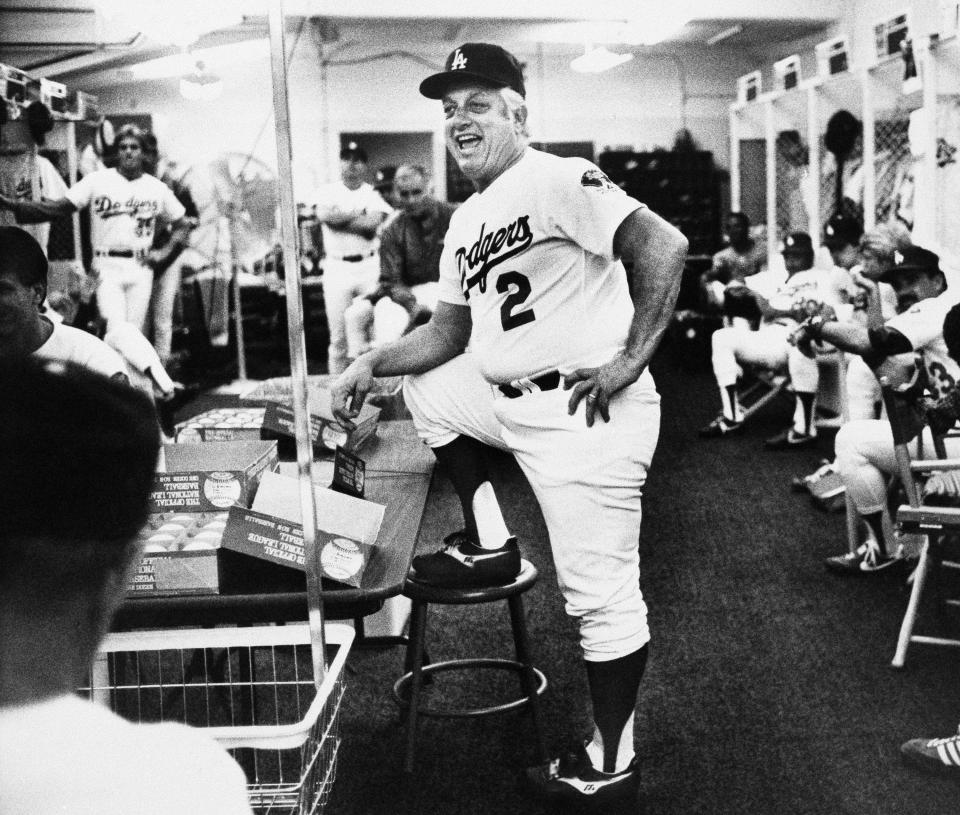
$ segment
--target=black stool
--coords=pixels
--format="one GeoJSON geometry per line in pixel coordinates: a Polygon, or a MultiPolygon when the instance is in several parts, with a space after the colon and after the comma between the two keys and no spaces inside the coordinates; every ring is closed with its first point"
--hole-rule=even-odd
{"type": "Polygon", "coordinates": [[[415,572],[411,570],[402,593],[412,600],[411,616],[404,674],[394,685],[394,697],[407,713],[407,744],[405,754],[404,771],[412,773],[415,748],[416,729],[418,716],[450,718],[478,717],[503,712],[525,706],[529,708],[535,733],[538,762],[547,762],[547,757],[540,725],[538,697],[547,687],[546,676],[532,664],[521,595],[535,584],[538,576],[536,568],[526,560],[522,560],[520,573],[513,581],[505,585],[479,588],[447,588],[430,585],[417,580],[415,572]],[[482,604],[504,599],[508,602],[517,660],[482,658],[459,659],[423,665],[427,610],[429,603],[460,605],[482,604]],[[420,696],[424,678],[435,672],[461,669],[502,669],[515,671],[520,675],[524,696],[503,704],[480,708],[433,708],[420,706],[420,696]]]}

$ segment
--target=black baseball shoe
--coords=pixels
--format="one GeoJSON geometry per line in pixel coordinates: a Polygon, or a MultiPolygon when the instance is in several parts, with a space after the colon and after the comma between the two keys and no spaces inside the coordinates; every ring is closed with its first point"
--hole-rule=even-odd
{"type": "Polygon", "coordinates": [[[626,769],[618,773],[604,773],[594,768],[585,750],[585,744],[580,744],[575,750],[566,752],[557,758],[526,770],[525,779],[528,789],[543,800],[556,804],[573,805],[606,811],[613,802],[623,802],[637,795],[639,778],[635,757],[626,769]]]}
{"type": "Polygon", "coordinates": [[[719,438],[741,432],[743,429],[743,423],[738,421],[731,420],[721,413],[707,425],[698,431],[699,438],[719,438]]]}
{"type": "Polygon", "coordinates": [[[960,733],[951,737],[930,739],[924,738],[913,739],[901,745],[900,750],[904,763],[917,769],[933,774],[952,777],[960,781],[960,733]]]}
{"type": "Polygon", "coordinates": [[[772,450],[779,450],[796,449],[813,446],[817,443],[817,436],[795,431],[792,427],[789,429],[766,439],[764,442],[765,449],[772,450]]]}
{"type": "Polygon", "coordinates": [[[485,549],[473,542],[462,529],[445,537],[443,548],[429,555],[419,555],[412,560],[415,579],[428,584],[444,587],[478,587],[502,585],[509,583],[519,574],[521,566],[520,552],[516,538],[511,536],[502,547],[495,549],[485,549]]]}

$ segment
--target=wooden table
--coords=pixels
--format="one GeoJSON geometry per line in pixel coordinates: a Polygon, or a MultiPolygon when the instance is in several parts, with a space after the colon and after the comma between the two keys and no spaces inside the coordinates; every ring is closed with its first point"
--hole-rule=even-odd
{"type": "MultiPolygon", "coordinates": [[[[324,581],[323,602],[327,619],[360,619],[379,610],[386,600],[402,592],[416,543],[421,520],[431,484],[434,460],[429,450],[418,441],[410,421],[380,422],[376,437],[358,452],[366,464],[365,498],[385,506],[385,513],[377,542],[358,588],[324,581]]],[[[280,567],[265,568],[263,584],[214,595],[155,597],[129,596],[115,615],[113,630],[161,627],[301,621],[307,620],[307,601],[303,576],[300,572],[280,567]]],[[[294,465],[285,462],[281,465],[288,469],[294,465]]]]}

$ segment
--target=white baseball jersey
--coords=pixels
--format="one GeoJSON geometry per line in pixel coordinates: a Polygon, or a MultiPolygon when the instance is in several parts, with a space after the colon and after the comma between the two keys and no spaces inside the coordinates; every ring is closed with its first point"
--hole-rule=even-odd
{"type": "Polygon", "coordinates": [[[943,324],[947,312],[960,301],[960,289],[949,288],[938,296],[919,301],[906,311],[889,320],[886,325],[898,331],[908,339],[915,350],[922,351],[930,389],[936,397],[943,397],[960,382],[960,366],[949,356],[943,334],[943,324]]]}
{"type": "Polygon", "coordinates": [[[126,367],[119,355],[104,342],[87,332],[54,321],[51,336],[32,354],[38,359],[75,364],[107,377],[111,377],[118,373],[126,374],[126,367]]]}
{"type": "Polygon", "coordinates": [[[89,206],[91,214],[92,243],[95,250],[148,250],[152,244],[157,215],[162,215],[174,222],[184,216],[185,210],[168,186],[149,174],[144,174],[134,180],[127,179],[115,169],[105,169],[86,176],[68,190],[65,196],[79,209],[89,206]]]}
{"type": "MultiPolygon", "coordinates": [[[[849,289],[853,285],[849,274],[845,269],[834,267],[828,270],[818,269],[811,269],[798,272],[776,285],[772,277],[758,275],[747,280],[747,284],[770,302],[771,306],[779,310],[790,310],[804,307],[808,303],[837,305],[845,300],[849,289]]],[[[776,317],[769,321],[784,324],[794,324],[795,321],[787,317],[776,317]]]]}
{"type": "Polygon", "coordinates": [[[643,205],[625,194],[593,164],[580,158],[560,158],[528,148],[519,162],[499,176],[487,189],[472,196],[453,213],[440,262],[440,299],[453,304],[470,306],[473,325],[471,346],[485,378],[498,384],[556,369],[565,374],[577,368],[604,364],[624,348],[634,311],[624,269],[613,253],[613,236],[623,220],[643,205]]]}
{"type": "MultiPolygon", "coordinates": [[[[314,199],[318,210],[331,208],[344,212],[353,212],[359,214],[379,212],[388,215],[394,210],[369,183],[363,183],[355,190],[348,189],[341,180],[323,186],[316,192],[314,199]]],[[[321,227],[325,254],[337,259],[353,255],[367,255],[376,250],[378,245],[377,239],[368,239],[361,235],[323,223],[321,227]]]]}

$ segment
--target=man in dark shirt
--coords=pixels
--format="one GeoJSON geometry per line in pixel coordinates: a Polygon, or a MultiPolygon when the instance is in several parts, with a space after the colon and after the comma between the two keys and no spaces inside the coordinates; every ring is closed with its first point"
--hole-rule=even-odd
{"type": "Polygon", "coordinates": [[[439,273],[439,262],[444,239],[454,207],[433,197],[430,192],[428,173],[422,166],[406,164],[398,168],[394,177],[394,195],[401,208],[398,214],[386,224],[381,234],[380,253],[381,274],[377,288],[372,294],[357,298],[345,312],[348,340],[348,356],[354,358],[374,347],[397,338],[412,326],[427,321],[436,304],[439,273]]]}

